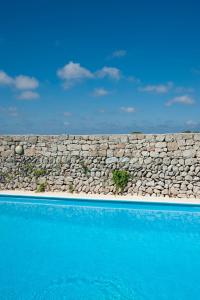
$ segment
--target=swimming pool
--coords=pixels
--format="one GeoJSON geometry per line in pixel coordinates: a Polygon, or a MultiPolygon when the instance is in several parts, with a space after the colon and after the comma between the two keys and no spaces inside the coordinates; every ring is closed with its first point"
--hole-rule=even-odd
{"type": "Polygon", "coordinates": [[[199,299],[200,291],[200,206],[173,205],[109,202],[98,201],[46,199],[38,198],[0,196],[0,299],[30,300],[34,299],[105,300],[117,299],[124,300],[160,300],[164,299],[171,300],[199,299]]]}

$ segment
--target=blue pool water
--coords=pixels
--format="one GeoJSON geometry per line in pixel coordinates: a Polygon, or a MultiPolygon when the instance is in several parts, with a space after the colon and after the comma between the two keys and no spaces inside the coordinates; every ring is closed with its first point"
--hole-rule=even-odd
{"type": "Polygon", "coordinates": [[[107,203],[96,201],[50,200],[38,198],[25,198],[0,196],[0,300],[60,299],[75,300],[158,300],[177,300],[200,299],[200,206],[185,206],[149,204],[107,203]]]}

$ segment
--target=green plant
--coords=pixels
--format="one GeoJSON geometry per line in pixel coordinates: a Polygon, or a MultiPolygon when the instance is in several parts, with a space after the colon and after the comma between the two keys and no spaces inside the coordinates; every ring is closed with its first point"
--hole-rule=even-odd
{"type": "Polygon", "coordinates": [[[116,187],[117,192],[123,192],[128,183],[129,178],[129,174],[128,171],[122,170],[114,170],[112,173],[112,178],[114,183],[116,187]]]}
{"type": "Polygon", "coordinates": [[[69,187],[69,192],[72,193],[74,192],[74,188],[73,184],[70,184],[69,187]]]}
{"type": "Polygon", "coordinates": [[[34,176],[37,178],[41,176],[43,176],[48,172],[44,169],[40,168],[34,168],[34,164],[32,163],[24,163],[24,165],[22,167],[22,172],[26,172],[24,173],[29,176],[29,177],[34,176]]]}
{"type": "Polygon", "coordinates": [[[25,164],[24,167],[24,169],[28,171],[33,172],[34,168],[32,164],[30,162],[29,164],[25,164]]]}
{"type": "Polygon", "coordinates": [[[37,185],[37,189],[36,192],[41,193],[41,192],[45,192],[46,187],[46,183],[41,183],[37,185]]]}
{"type": "Polygon", "coordinates": [[[37,177],[38,177],[42,176],[46,174],[46,170],[42,169],[36,169],[34,170],[33,171],[33,175],[37,177]]]}
{"type": "Polygon", "coordinates": [[[0,172],[0,181],[2,182],[6,182],[6,183],[10,182],[13,178],[12,174],[11,176],[10,173],[6,172],[0,172]]]}

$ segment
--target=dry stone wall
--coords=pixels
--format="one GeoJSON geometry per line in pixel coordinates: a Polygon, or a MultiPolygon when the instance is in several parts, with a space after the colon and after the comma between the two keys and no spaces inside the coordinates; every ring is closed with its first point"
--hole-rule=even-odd
{"type": "Polygon", "coordinates": [[[135,134],[131,135],[85,136],[0,136],[0,190],[28,190],[32,191],[36,190],[38,186],[43,182],[47,191],[60,191],[94,193],[111,194],[116,192],[115,186],[112,179],[112,170],[127,170],[129,173],[129,179],[128,184],[123,193],[123,194],[181,197],[200,197],[200,134],[178,134],[152,135],[135,134]]]}

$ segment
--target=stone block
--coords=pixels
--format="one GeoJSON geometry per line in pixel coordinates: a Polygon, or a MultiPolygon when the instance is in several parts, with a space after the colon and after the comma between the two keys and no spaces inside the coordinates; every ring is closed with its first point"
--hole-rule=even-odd
{"type": "Polygon", "coordinates": [[[111,157],[106,159],[106,164],[112,164],[118,162],[118,158],[116,157],[111,157]]]}
{"type": "Polygon", "coordinates": [[[168,151],[174,151],[178,150],[178,143],[176,142],[168,142],[167,145],[168,151]]]}
{"type": "Polygon", "coordinates": [[[184,150],[182,153],[183,157],[188,158],[190,158],[195,157],[196,153],[196,151],[192,149],[186,149],[188,150],[184,150]]]}

